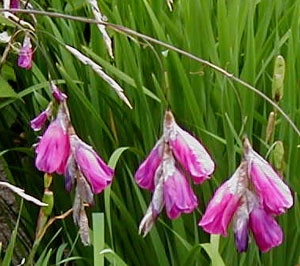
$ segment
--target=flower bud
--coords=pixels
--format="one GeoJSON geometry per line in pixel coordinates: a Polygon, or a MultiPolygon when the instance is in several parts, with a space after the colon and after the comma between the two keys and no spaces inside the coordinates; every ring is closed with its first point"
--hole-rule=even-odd
{"type": "Polygon", "coordinates": [[[282,141],[277,141],[274,148],[272,152],[272,156],[273,164],[276,169],[281,170],[284,164],[284,147],[282,141]]]}
{"type": "Polygon", "coordinates": [[[285,62],[284,58],[280,55],[275,59],[274,71],[273,75],[272,92],[272,98],[277,102],[278,102],[282,99],[283,95],[283,85],[285,73],[285,62]]]}

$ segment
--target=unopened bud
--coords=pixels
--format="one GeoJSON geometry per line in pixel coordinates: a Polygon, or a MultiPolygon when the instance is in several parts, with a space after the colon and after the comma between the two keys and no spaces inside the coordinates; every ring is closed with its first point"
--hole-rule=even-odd
{"type": "Polygon", "coordinates": [[[284,164],[284,147],[282,141],[277,141],[273,150],[272,153],[273,164],[276,169],[281,171],[284,164]]]}
{"type": "Polygon", "coordinates": [[[275,101],[278,102],[282,99],[283,95],[283,85],[285,73],[285,62],[284,58],[280,55],[275,59],[274,71],[273,75],[272,92],[272,96],[275,101]]]}
{"type": "Polygon", "coordinates": [[[267,144],[269,142],[274,131],[275,126],[276,116],[275,112],[271,112],[269,115],[268,122],[266,130],[266,140],[267,144]]]}

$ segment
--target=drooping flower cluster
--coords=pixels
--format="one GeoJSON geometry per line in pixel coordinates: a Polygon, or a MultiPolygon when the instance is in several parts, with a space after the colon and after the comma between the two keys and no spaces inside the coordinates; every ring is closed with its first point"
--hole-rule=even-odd
{"type": "Polygon", "coordinates": [[[275,171],[269,163],[253,150],[247,138],[244,139],[244,157],[241,164],[230,179],[225,182],[218,188],[210,202],[203,217],[199,223],[206,232],[213,234],[220,234],[227,237],[227,229],[232,219],[235,238],[235,243],[238,251],[242,252],[247,250],[249,241],[249,229],[252,231],[255,241],[262,252],[266,252],[273,247],[280,245],[283,239],[283,232],[273,216],[280,215],[293,205],[293,199],[292,194],[289,188],[275,171]]]}
{"type": "MultiPolygon", "coordinates": [[[[73,217],[75,222],[80,228],[80,234],[83,243],[89,245],[88,220],[84,208],[84,202],[90,205],[94,204],[93,195],[99,193],[111,183],[114,174],[114,170],[107,166],[97,154],[92,147],[83,142],[76,134],[70,122],[70,118],[66,101],[67,96],[61,92],[59,88],[51,81],[51,90],[54,97],[57,101],[59,105],[56,117],[50,124],[45,131],[36,148],[36,159],[35,163],[37,168],[41,171],[50,174],[56,173],[65,175],[65,181],[66,189],[70,192],[72,185],[76,183],[76,190],[73,208],[73,217]]],[[[31,121],[31,125],[34,130],[38,130],[42,128],[47,119],[51,116],[52,110],[52,102],[39,116],[31,121]]]]}
{"type": "Polygon", "coordinates": [[[208,153],[198,140],[182,129],[177,125],[171,112],[166,110],[164,122],[164,129],[163,136],[157,142],[155,146],[146,159],[140,166],[135,175],[135,179],[139,186],[145,189],[152,191],[153,195],[151,203],[145,215],[140,224],[139,231],[143,232],[144,236],[149,232],[162,209],[165,205],[168,218],[173,219],[179,217],[181,213],[191,213],[198,205],[197,199],[182,169],[180,168],[179,163],[192,178],[196,184],[200,184],[210,177],[214,170],[215,164],[208,153]]]}

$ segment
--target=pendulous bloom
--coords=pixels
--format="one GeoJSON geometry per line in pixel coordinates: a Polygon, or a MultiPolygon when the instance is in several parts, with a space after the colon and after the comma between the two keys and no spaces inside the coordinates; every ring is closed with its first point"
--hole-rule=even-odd
{"type": "Polygon", "coordinates": [[[69,123],[64,104],[60,104],[56,119],[50,123],[49,127],[47,128],[37,146],[35,151],[36,153],[36,160],[35,162],[36,166],[39,170],[49,174],[51,174],[55,172],[59,174],[64,174],[65,172],[66,165],[70,152],[70,144],[68,130],[68,123],[69,123]]]}
{"type": "Polygon", "coordinates": [[[272,215],[280,215],[293,205],[293,199],[291,191],[278,174],[273,169],[269,163],[253,150],[247,138],[244,139],[244,158],[241,164],[231,178],[218,188],[210,202],[199,224],[207,232],[213,234],[221,234],[227,237],[227,229],[232,219],[233,221],[233,228],[237,250],[240,252],[246,251],[248,247],[249,238],[248,234],[251,229],[256,243],[262,252],[266,252],[282,243],[283,234],[281,229],[272,215]]]}
{"type": "Polygon", "coordinates": [[[47,120],[48,120],[52,113],[52,109],[53,105],[52,102],[50,102],[47,107],[46,110],[42,111],[37,117],[30,121],[30,125],[31,127],[34,131],[38,131],[41,130],[47,120]]]}
{"type": "MultiPolygon", "coordinates": [[[[103,191],[112,181],[114,174],[114,170],[104,163],[104,162],[93,149],[93,148],[85,143],[81,140],[80,140],[78,136],[74,134],[70,136],[71,145],[72,153],[73,158],[72,159],[71,165],[76,163],[76,166],[83,175],[87,180],[91,187],[93,193],[97,194],[103,191]]],[[[66,176],[68,176],[68,171],[71,172],[68,166],[67,169],[66,176]]]]}
{"type": "Polygon", "coordinates": [[[273,214],[278,215],[284,213],[286,209],[290,208],[293,204],[293,198],[289,188],[283,181],[281,177],[277,174],[270,164],[265,160],[257,153],[251,147],[248,140],[246,140],[244,146],[245,144],[245,156],[248,162],[248,170],[250,173],[250,177],[253,184],[267,212],[273,214]]]}
{"type": "Polygon", "coordinates": [[[135,175],[135,179],[138,185],[143,188],[152,191],[153,195],[151,203],[146,213],[139,226],[139,233],[143,232],[144,237],[149,232],[162,209],[165,205],[167,214],[170,219],[176,219],[183,213],[191,213],[198,205],[197,199],[190,185],[188,180],[181,169],[179,163],[192,178],[196,184],[200,184],[210,177],[214,170],[215,164],[206,150],[197,139],[196,139],[177,125],[171,111],[166,111],[164,122],[164,129],[163,136],[157,142],[150,154],[140,166],[135,175]]]}
{"type": "Polygon", "coordinates": [[[18,66],[26,69],[30,69],[32,66],[32,62],[33,52],[30,37],[29,35],[25,35],[25,36],[22,47],[21,47],[18,60],[18,66]]]}

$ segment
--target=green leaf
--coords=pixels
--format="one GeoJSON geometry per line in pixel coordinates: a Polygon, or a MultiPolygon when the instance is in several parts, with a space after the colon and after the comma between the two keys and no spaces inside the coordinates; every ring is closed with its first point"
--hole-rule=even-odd
{"type": "Polygon", "coordinates": [[[1,98],[17,97],[18,96],[17,94],[9,84],[4,78],[0,76],[0,98],[1,98]]]}

